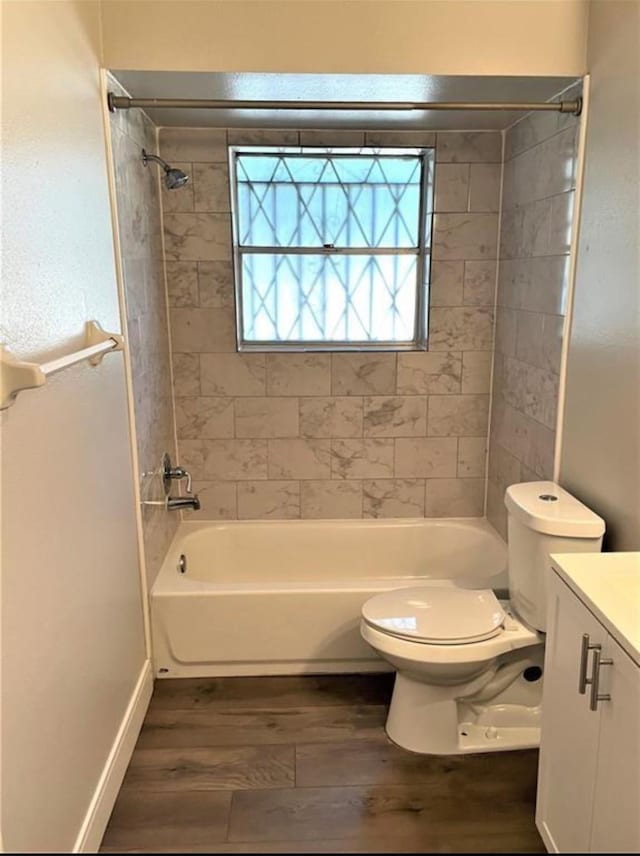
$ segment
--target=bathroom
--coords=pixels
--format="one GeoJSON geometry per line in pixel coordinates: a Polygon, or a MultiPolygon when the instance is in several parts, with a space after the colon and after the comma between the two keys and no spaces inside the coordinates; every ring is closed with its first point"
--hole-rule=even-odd
{"type": "Polygon", "coordinates": [[[148,852],[596,851],[637,849],[638,741],[638,579],[640,575],[640,446],[637,220],[638,2],[320,2],[65,2],[3,2],[6,134],[3,144],[2,483],[3,603],[1,828],[5,850],[148,852]],[[337,281],[344,299],[329,331],[326,295],[337,281]],[[338,199],[348,203],[327,227],[323,214],[338,199]],[[569,743],[592,740],[579,765],[569,743]],[[573,640],[567,628],[579,608],[586,615],[573,640]],[[296,198],[298,220],[291,225],[286,199],[296,198]],[[405,616],[409,594],[423,617],[405,616]]]}

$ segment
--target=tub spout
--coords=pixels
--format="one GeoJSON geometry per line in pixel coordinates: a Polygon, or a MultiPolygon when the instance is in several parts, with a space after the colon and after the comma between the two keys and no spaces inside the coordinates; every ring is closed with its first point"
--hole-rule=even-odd
{"type": "Polygon", "coordinates": [[[167,510],[173,510],[190,509],[196,511],[200,509],[200,501],[197,495],[187,495],[189,496],[169,497],[167,499],[167,510]]]}

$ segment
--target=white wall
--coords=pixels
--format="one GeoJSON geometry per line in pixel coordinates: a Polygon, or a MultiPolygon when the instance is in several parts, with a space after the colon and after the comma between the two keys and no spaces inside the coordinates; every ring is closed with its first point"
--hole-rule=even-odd
{"type": "Polygon", "coordinates": [[[616,550],[640,550],[640,345],[639,196],[640,178],[638,136],[640,125],[640,3],[633,0],[596,0],[591,6],[588,54],[592,82],[586,149],[586,166],[572,326],[570,339],[560,481],[606,519],[608,528],[607,547],[616,550]]]}
{"type": "Polygon", "coordinates": [[[207,71],[520,75],[544,75],[577,76],[584,74],[587,24],[587,0],[303,0],[106,0],[103,4],[104,64],[111,69],[129,69],[207,71]]]}
{"type": "MultiPolygon", "coordinates": [[[[2,441],[2,823],[5,849],[63,851],[73,848],[145,660],[123,355],[109,354],[97,370],[84,363],[53,377],[43,389],[22,393],[15,405],[1,415],[2,441]]],[[[96,318],[106,329],[120,330],[99,90],[99,2],[7,2],[3,4],[3,274],[1,338],[17,355],[38,360],[82,347],[84,321],[96,318]]]]}

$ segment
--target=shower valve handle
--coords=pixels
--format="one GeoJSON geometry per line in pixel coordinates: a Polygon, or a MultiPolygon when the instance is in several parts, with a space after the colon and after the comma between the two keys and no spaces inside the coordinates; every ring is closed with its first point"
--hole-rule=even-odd
{"type": "Polygon", "coordinates": [[[192,494],[192,476],[186,469],[181,466],[172,466],[169,455],[165,454],[162,465],[162,473],[165,489],[168,494],[171,480],[179,480],[186,479],[186,494],[192,494]]]}

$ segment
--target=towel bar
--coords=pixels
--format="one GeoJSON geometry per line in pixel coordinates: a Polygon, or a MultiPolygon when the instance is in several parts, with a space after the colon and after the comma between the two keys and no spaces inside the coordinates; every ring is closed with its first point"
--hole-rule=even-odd
{"type": "Polygon", "coordinates": [[[4,410],[13,404],[19,392],[44,385],[47,377],[86,359],[94,366],[99,364],[105,354],[111,351],[123,350],[123,338],[120,334],[105,332],[96,321],[86,322],[85,334],[87,347],[54,360],[40,364],[19,360],[5,346],[0,346],[0,410],[4,410]]]}

